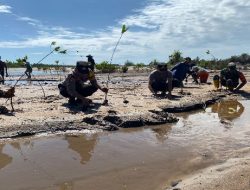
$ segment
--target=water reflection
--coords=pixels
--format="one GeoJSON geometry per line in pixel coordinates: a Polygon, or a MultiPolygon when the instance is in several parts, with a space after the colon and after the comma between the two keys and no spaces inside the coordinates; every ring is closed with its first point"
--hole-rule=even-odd
{"type": "Polygon", "coordinates": [[[79,136],[67,136],[66,139],[69,144],[69,146],[67,147],[76,152],[80,155],[81,159],[80,163],[84,165],[85,164],[90,160],[95,146],[97,142],[97,134],[95,134],[89,137],[83,135],[79,136]]]}
{"type": "Polygon", "coordinates": [[[231,121],[241,116],[241,115],[244,111],[244,107],[241,103],[236,100],[225,100],[227,101],[222,101],[217,103],[212,106],[212,112],[217,113],[218,113],[219,118],[222,120],[227,120],[231,121]]]}
{"type": "Polygon", "coordinates": [[[13,158],[8,155],[4,153],[3,154],[3,150],[6,145],[4,144],[0,144],[0,170],[7,166],[7,165],[11,163],[13,158]]]}
{"type": "Polygon", "coordinates": [[[166,126],[164,125],[156,128],[152,128],[152,130],[155,134],[156,138],[158,141],[158,142],[163,143],[168,137],[168,135],[171,131],[171,126],[166,126]]]}
{"type": "Polygon", "coordinates": [[[74,189],[74,185],[73,182],[66,182],[60,185],[59,186],[59,190],[73,190],[74,189]]]}

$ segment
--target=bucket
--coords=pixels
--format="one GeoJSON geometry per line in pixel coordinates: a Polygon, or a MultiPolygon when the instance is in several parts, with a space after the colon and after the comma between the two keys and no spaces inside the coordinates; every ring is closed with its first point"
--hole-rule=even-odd
{"type": "Polygon", "coordinates": [[[213,83],[215,88],[218,89],[219,88],[220,78],[218,75],[215,75],[213,78],[213,83]]]}

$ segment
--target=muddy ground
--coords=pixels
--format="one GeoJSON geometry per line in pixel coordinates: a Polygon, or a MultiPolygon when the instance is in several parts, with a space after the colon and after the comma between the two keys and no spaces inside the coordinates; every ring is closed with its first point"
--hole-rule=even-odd
{"type": "MultiPolygon", "coordinates": [[[[10,112],[6,114],[1,114],[0,119],[0,138],[15,137],[35,134],[42,132],[50,132],[83,129],[93,129],[116,130],[122,127],[139,127],[147,125],[155,125],[167,123],[177,122],[178,118],[172,113],[202,109],[220,99],[227,96],[233,96],[237,98],[249,98],[250,84],[244,86],[242,94],[232,95],[226,91],[215,91],[212,81],[212,77],[216,72],[210,74],[209,84],[199,85],[192,83],[191,77],[186,84],[182,94],[180,88],[174,89],[172,99],[152,96],[147,87],[148,77],[149,73],[145,72],[123,74],[119,73],[115,73],[111,75],[111,81],[109,84],[108,105],[102,105],[104,99],[104,95],[100,90],[90,97],[93,101],[92,107],[83,112],[81,106],[72,107],[68,104],[67,99],[62,97],[59,93],[57,86],[67,73],[59,76],[56,75],[38,76],[31,81],[27,81],[27,79],[23,79],[18,82],[16,86],[16,92],[13,101],[14,113],[10,112]],[[43,93],[42,88],[44,89],[45,97],[43,93]]],[[[97,74],[97,79],[102,86],[106,85],[107,78],[107,74],[97,74]]],[[[0,99],[0,105],[5,106],[11,111],[10,100],[6,102],[6,99],[0,99]]],[[[19,77],[6,78],[13,85],[19,77]]],[[[1,89],[8,89],[10,85],[2,85],[1,89]]],[[[250,72],[245,72],[246,75],[249,81],[250,76],[250,72]]]]}

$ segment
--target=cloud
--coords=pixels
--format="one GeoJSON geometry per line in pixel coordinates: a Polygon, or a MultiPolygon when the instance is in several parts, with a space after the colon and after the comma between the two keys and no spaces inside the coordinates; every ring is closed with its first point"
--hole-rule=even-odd
{"type": "Polygon", "coordinates": [[[39,23],[39,21],[35,19],[33,19],[29,17],[19,17],[21,16],[16,15],[18,20],[22,21],[35,23],[39,23]]]}
{"type": "Polygon", "coordinates": [[[118,38],[119,38],[121,30],[120,26],[124,24],[128,25],[130,29],[125,33],[115,56],[115,59],[123,61],[127,59],[148,62],[154,58],[167,59],[169,54],[174,50],[181,50],[194,57],[195,56],[204,53],[207,49],[219,51],[220,56],[224,57],[231,53],[239,51],[249,51],[248,45],[250,41],[249,33],[250,31],[250,0],[156,0],[152,0],[144,7],[134,11],[134,13],[119,21],[115,27],[111,27],[90,33],[82,33],[76,32],[72,29],[59,26],[52,27],[43,25],[40,21],[27,17],[21,17],[18,19],[34,25],[37,28],[38,36],[28,38],[23,41],[9,42],[0,42],[0,47],[20,48],[29,47],[47,47],[52,41],[56,41],[74,52],[77,50],[83,53],[94,53],[101,59],[107,60],[111,53],[118,38]],[[228,51],[223,53],[223,49],[228,51]]]}
{"type": "Polygon", "coordinates": [[[7,5],[1,5],[0,3],[0,13],[11,13],[11,7],[7,5]]]}

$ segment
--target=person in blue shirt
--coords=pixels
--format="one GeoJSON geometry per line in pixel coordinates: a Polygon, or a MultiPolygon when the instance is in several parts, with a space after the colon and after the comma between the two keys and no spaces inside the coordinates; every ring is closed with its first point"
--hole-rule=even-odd
{"type": "Polygon", "coordinates": [[[179,63],[174,66],[171,70],[173,75],[173,80],[177,83],[179,87],[183,86],[183,85],[182,81],[186,78],[187,74],[191,74],[192,73],[191,68],[191,59],[190,57],[186,57],[184,62],[179,63]]]}

